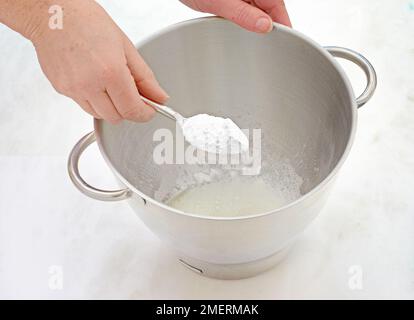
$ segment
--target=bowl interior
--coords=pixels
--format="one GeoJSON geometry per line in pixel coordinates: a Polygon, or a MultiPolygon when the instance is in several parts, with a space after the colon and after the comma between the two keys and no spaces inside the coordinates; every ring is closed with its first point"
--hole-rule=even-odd
{"type": "MultiPolygon", "coordinates": [[[[139,47],[141,53],[171,97],[168,103],[185,116],[205,113],[232,118],[242,129],[261,129],[261,175],[270,181],[292,178],[291,167],[301,179],[300,194],[305,194],[314,188],[329,175],[343,155],[351,136],[353,99],[340,72],[331,59],[323,50],[297,33],[283,27],[277,27],[271,34],[259,35],[245,31],[229,22],[218,18],[209,18],[190,21],[175,25],[143,42],[139,47]]],[[[168,129],[176,137],[175,123],[158,114],[153,121],[145,124],[126,122],[116,126],[99,120],[96,130],[100,138],[101,148],[114,169],[139,191],[158,201],[163,201],[177,191],[176,187],[179,182],[211,169],[205,166],[186,164],[157,164],[154,160],[154,150],[161,141],[154,141],[154,133],[160,129],[168,129]]],[[[197,183],[196,178],[187,184],[197,183]]]]}

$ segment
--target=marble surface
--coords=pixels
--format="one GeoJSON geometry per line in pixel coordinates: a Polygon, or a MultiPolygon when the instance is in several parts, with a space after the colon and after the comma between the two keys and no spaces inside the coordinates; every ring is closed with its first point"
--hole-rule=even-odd
{"type": "MultiPolygon", "coordinates": [[[[32,45],[11,31],[0,25],[0,298],[111,298],[144,299],[162,298],[191,299],[215,299],[357,298],[414,298],[414,2],[407,0],[334,0],[287,0],[295,28],[305,33],[323,45],[340,45],[355,49],[366,55],[376,68],[380,80],[375,97],[359,113],[358,130],[352,152],[342,170],[328,203],[322,213],[307,230],[287,259],[271,271],[251,279],[236,281],[220,281],[200,277],[178,264],[173,254],[146,228],[125,203],[101,203],[85,197],[71,185],[66,172],[67,155],[75,142],[92,128],[92,121],[70,100],[55,93],[41,72],[32,45]]],[[[161,0],[141,1],[106,1],[99,1],[134,41],[172,23],[200,15],[174,1],[161,0]]],[[[114,182],[95,146],[86,153],[81,167],[87,179],[98,186],[115,186],[114,182]]],[[[343,64],[358,93],[364,84],[363,77],[354,66],[343,64]]]]}

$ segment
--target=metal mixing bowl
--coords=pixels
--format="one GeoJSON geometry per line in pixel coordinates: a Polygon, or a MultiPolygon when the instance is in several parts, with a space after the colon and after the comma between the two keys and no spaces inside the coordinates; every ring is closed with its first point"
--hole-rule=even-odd
{"type": "MultiPolygon", "coordinates": [[[[174,185],[187,165],[158,165],[152,160],[153,132],[159,128],[168,128],[175,132],[175,123],[161,116],[146,124],[127,122],[115,126],[95,119],[95,130],[80,140],[71,153],[69,161],[69,174],[76,187],[91,198],[106,201],[115,201],[127,199],[132,208],[147,226],[166,243],[176,250],[179,260],[194,271],[212,277],[228,279],[248,277],[268,269],[282,259],[293,242],[320,211],[334,180],[351,147],[356,127],[357,109],[369,100],[376,87],[375,70],[363,56],[348,49],[335,47],[322,47],[298,32],[277,24],[271,34],[261,35],[248,32],[221,18],[203,18],[180,23],[167,28],[140,43],[137,47],[157,76],[158,80],[171,96],[169,104],[186,116],[202,113],[226,116],[236,120],[242,128],[261,128],[263,133],[264,157],[267,162],[287,159],[298,175],[302,177],[301,197],[281,208],[259,214],[240,217],[205,217],[190,213],[185,213],[167,206],[157,195],[161,185],[174,185]],[[96,140],[103,156],[122,186],[122,190],[110,191],[100,190],[89,185],[81,178],[78,168],[79,157],[86,147],[96,140]],[[357,100],[344,72],[333,56],[350,60],[362,68],[367,77],[367,88],[357,100]]],[[[271,168],[264,166],[263,174],[272,175],[271,168]]]]}

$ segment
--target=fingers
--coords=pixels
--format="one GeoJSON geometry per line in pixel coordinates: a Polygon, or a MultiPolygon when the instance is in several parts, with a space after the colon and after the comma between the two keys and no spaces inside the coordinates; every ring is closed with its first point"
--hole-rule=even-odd
{"type": "Polygon", "coordinates": [[[241,0],[223,0],[219,1],[210,2],[203,10],[204,11],[212,13],[230,20],[234,22],[244,28],[253,32],[266,33],[271,31],[273,27],[272,20],[269,15],[260,9],[255,7],[248,3],[241,0]]]}
{"type": "MultiPolygon", "coordinates": [[[[131,73],[127,66],[119,67],[118,71],[112,79],[107,82],[107,91],[118,113],[122,119],[125,119],[138,122],[146,122],[153,118],[155,111],[154,109],[143,102],[141,98],[131,73]]],[[[154,100],[154,96],[151,96],[154,100]]]]}
{"type": "Polygon", "coordinates": [[[74,101],[86,112],[93,116],[94,118],[101,119],[102,117],[98,114],[87,100],[79,99],[77,99],[73,98],[74,101]]]}
{"type": "Polygon", "coordinates": [[[292,26],[286,6],[284,1],[282,0],[255,0],[255,4],[260,8],[270,15],[270,16],[273,20],[274,21],[287,26],[292,27],[292,26]]]}
{"type": "Polygon", "coordinates": [[[169,97],[167,93],[162,89],[160,85],[156,79],[152,71],[139,54],[137,50],[131,42],[127,41],[125,45],[125,50],[127,61],[127,63],[135,82],[139,92],[141,94],[149,99],[153,100],[160,103],[163,103],[167,101],[169,97]]]}
{"type": "MultiPolygon", "coordinates": [[[[147,98],[162,103],[166,101],[168,97],[166,93],[161,88],[155,79],[151,71],[140,56],[132,63],[134,72],[137,78],[132,77],[132,72],[126,64],[117,64],[107,68],[102,74],[101,79],[103,88],[99,90],[83,90],[82,99],[74,99],[84,110],[92,115],[96,118],[104,119],[113,124],[118,124],[122,119],[140,122],[146,122],[153,118],[155,110],[142,101],[137,85],[147,98]]],[[[134,47],[135,54],[138,54],[134,47]]]]}
{"type": "Polygon", "coordinates": [[[90,103],[93,108],[100,117],[108,121],[113,124],[119,123],[122,119],[121,115],[118,112],[107,92],[101,92],[90,98],[90,103]]]}

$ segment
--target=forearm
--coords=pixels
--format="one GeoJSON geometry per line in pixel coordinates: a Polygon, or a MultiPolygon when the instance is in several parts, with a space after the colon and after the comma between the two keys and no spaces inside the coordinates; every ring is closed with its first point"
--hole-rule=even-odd
{"type": "Polygon", "coordinates": [[[48,10],[52,2],[48,0],[0,0],[0,22],[6,25],[30,40],[33,40],[36,36],[37,38],[45,27],[47,27],[49,15],[48,10]]]}

